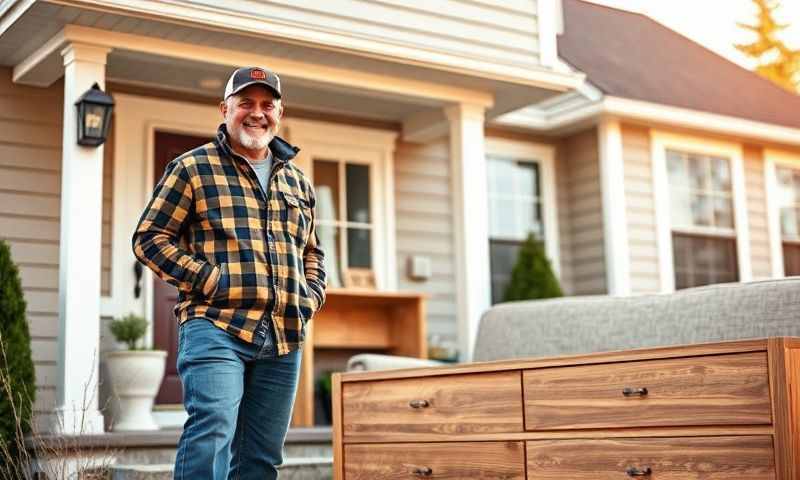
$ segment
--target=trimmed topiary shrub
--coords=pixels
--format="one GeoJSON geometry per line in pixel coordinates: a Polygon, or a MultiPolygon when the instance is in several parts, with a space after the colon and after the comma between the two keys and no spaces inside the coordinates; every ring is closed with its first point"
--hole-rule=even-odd
{"type": "Polygon", "coordinates": [[[546,256],[542,243],[531,233],[521,247],[512,273],[510,282],[504,294],[504,301],[513,301],[559,297],[563,296],[562,290],[546,256]]]}
{"type": "Polygon", "coordinates": [[[137,344],[145,336],[148,326],[148,322],[142,317],[131,313],[123,317],[112,320],[110,324],[110,330],[116,341],[121,343],[125,343],[129,350],[137,350],[137,344]]]}
{"type": "Polygon", "coordinates": [[[29,328],[25,315],[26,305],[23,295],[19,271],[12,261],[9,245],[0,239],[0,342],[4,355],[0,353],[0,405],[0,440],[10,451],[14,451],[18,443],[16,436],[18,426],[25,433],[30,432],[32,408],[35,397],[35,374],[31,351],[29,328]]]}

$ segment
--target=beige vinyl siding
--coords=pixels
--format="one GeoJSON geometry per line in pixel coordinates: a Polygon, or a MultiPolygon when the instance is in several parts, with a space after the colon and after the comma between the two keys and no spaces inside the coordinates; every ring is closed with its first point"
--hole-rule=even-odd
{"type": "MultiPolygon", "coordinates": [[[[63,111],[63,85],[59,82],[48,88],[36,88],[16,85],[11,82],[11,69],[0,68],[0,237],[10,243],[12,258],[19,268],[26,303],[32,350],[36,373],[37,396],[35,407],[37,414],[49,414],[54,406],[56,382],[59,326],[58,307],[62,121],[63,111]]],[[[111,182],[105,180],[103,230],[104,238],[109,239],[111,230],[110,219],[105,214],[111,211],[111,182]]],[[[105,239],[103,253],[103,289],[108,289],[108,278],[110,274],[110,242],[105,239]]],[[[111,163],[108,157],[106,165],[111,163]]]]}
{"type": "Polygon", "coordinates": [[[764,160],[763,148],[750,145],[744,145],[743,152],[744,175],[747,200],[747,209],[750,238],[750,245],[752,274],[754,279],[772,278],[770,244],[767,211],[764,160]]]}
{"type": "Polygon", "coordinates": [[[658,267],[658,254],[652,162],[649,129],[623,124],[622,132],[626,213],[630,261],[630,284],[632,293],[651,293],[660,291],[660,279],[658,267]]]}
{"type": "Polygon", "coordinates": [[[229,0],[223,4],[210,0],[197,0],[198,6],[234,13],[242,12],[258,20],[266,20],[285,25],[301,27],[308,31],[325,35],[334,44],[338,42],[350,43],[357,39],[361,48],[370,49],[370,41],[376,45],[392,44],[418,49],[422,52],[471,59],[489,59],[498,64],[535,67],[539,62],[537,0],[496,1],[484,0],[441,0],[432,2],[397,0],[336,0],[304,2],[301,8],[295,0],[229,0]]]}
{"type": "Polygon", "coordinates": [[[566,177],[558,180],[559,188],[565,190],[559,197],[559,208],[568,212],[561,222],[562,244],[561,256],[569,262],[566,270],[571,270],[570,293],[575,295],[596,294],[607,293],[604,245],[602,198],[600,180],[597,131],[591,129],[565,138],[560,145],[558,175],[566,177]]]}
{"type": "Polygon", "coordinates": [[[558,213],[559,248],[560,266],[560,281],[562,289],[565,295],[574,295],[573,265],[572,244],[572,231],[570,201],[570,172],[566,146],[566,141],[557,146],[555,166],[556,198],[558,213]]]}
{"type": "Polygon", "coordinates": [[[56,365],[58,346],[58,286],[61,140],[62,136],[63,88],[60,83],[46,89],[17,86],[11,83],[11,69],[0,69],[0,236],[10,244],[12,259],[19,267],[27,308],[26,312],[31,336],[31,344],[36,374],[37,391],[35,408],[36,412],[50,413],[54,405],[57,370],[56,365]]]}
{"type": "Polygon", "coordinates": [[[399,142],[395,154],[395,194],[398,289],[424,292],[430,295],[427,301],[427,323],[429,335],[439,335],[444,339],[455,340],[457,301],[455,296],[456,286],[453,252],[453,236],[451,195],[449,171],[449,147],[446,138],[438,142],[423,145],[399,142]],[[409,258],[414,255],[429,257],[432,264],[432,277],[424,281],[414,281],[407,276],[409,258]]]}

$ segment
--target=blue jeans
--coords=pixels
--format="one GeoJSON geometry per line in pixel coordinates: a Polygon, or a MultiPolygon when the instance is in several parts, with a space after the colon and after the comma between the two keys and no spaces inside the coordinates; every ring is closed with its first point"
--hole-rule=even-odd
{"type": "Polygon", "coordinates": [[[174,476],[175,480],[216,480],[277,479],[276,466],[282,463],[282,449],[290,421],[298,380],[302,349],[283,356],[275,356],[274,347],[249,344],[231,335],[204,319],[192,319],[180,326],[177,366],[183,385],[184,403],[188,416],[178,447],[174,476]]]}

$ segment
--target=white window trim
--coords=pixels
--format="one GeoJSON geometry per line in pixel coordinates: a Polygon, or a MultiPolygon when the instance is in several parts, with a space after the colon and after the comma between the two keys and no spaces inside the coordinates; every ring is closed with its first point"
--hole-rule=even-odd
{"type": "Polygon", "coordinates": [[[777,172],[777,167],[787,167],[800,170],[800,153],[793,153],[786,151],[771,149],[764,149],[764,163],[766,187],[767,213],[771,263],[773,277],[780,278],[785,276],[784,266],[783,243],[781,230],[779,208],[777,196],[778,189],[777,172]]]}
{"type": "Polygon", "coordinates": [[[485,141],[485,151],[487,157],[494,156],[499,157],[512,158],[517,161],[535,163],[539,164],[539,169],[541,192],[540,199],[542,206],[542,218],[544,230],[544,240],[545,252],[557,277],[560,277],[560,259],[557,204],[556,199],[555,172],[555,146],[491,137],[487,137],[485,141]]]}
{"type": "Polygon", "coordinates": [[[752,280],[752,270],[750,250],[749,228],[745,187],[742,145],[737,143],[651,130],[651,156],[653,164],[653,176],[659,267],[661,291],[667,293],[675,291],[670,196],[668,174],[666,162],[666,150],[671,149],[725,157],[730,159],[734,215],[739,281],[744,282],[752,280]]]}
{"type": "Polygon", "coordinates": [[[310,166],[313,158],[330,159],[370,165],[371,197],[371,216],[373,224],[372,245],[372,258],[377,290],[396,291],[398,281],[395,218],[394,185],[394,152],[398,132],[301,119],[285,119],[283,123],[287,139],[301,147],[296,163],[307,166],[303,171],[313,180],[310,166]]]}

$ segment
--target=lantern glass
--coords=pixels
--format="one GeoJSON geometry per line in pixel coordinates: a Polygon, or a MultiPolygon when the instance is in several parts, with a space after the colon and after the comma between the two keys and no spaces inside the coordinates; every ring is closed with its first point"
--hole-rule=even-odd
{"type": "Polygon", "coordinates": [[[106,114],[107,107],[101,105],[87,104],[84,113],[83,123],[85,135],[90,138],[101,139],[103,135],[104,118],[106,114]]]}
{"type": "Polygon", "coordinates": [[[114,103],[112,98],[100,89],[96,82],[90,89],[81,96],[75,104],[77,108],[78,120],[77,130],[78,136],[78,144],[86,146],[97,146],[101,145],[105,142],[107,135],[114,103]]]}

